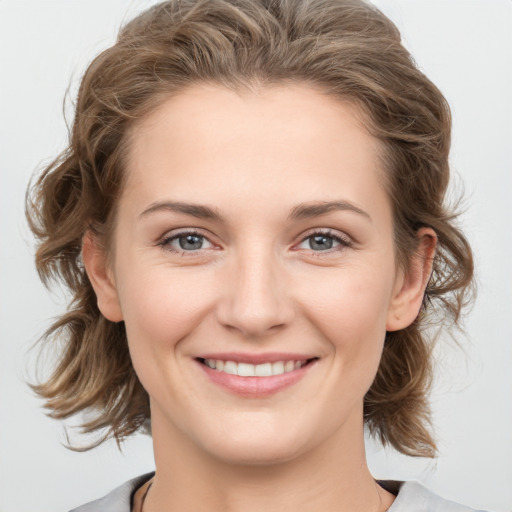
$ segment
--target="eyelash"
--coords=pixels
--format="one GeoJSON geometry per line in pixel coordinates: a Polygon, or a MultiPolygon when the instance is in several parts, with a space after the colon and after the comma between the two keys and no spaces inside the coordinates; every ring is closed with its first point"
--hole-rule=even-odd
{"type": "MultiPolygon", "coordinates": [[[[352,242],[348,237],[346,238],[339,235],[330,229],[317,229],[306,234],[297,245],[300,245],[309,239],[311,239],[316,236],[322,236],[330,238],[339,244],[338,247],[325,250],[315,251],[310,249],[311,253],[316,257],[321,257],[325,255],[331,254],[352,246],[352,242]]],[[[203,233],[193,230],[186,230],[165,237],[156,244],[164,250],[184,256],[192,257],[200,255],[201,249],[187,251],[173,248],[171,245],[172,242],[186,236],[197,236],[213,245],[213,244],[203,233]]]]}
{"type": "Polygon", "coordinates": [[[316,229],[306,234],[302,239],[298,245],[300,245],[309,239],[311,239],[316,236],[322,236],[330,238],[339,244],[339,247],[332,248],[325,250],[315,251],[310,248],[311,254],[315,257],[321,257],[330,255],[333,253],[341,251],[352,246],[352,241],[347,237],[340,236],[338,233],[330,229],[316,229]]]}
{"type": "Polygon", "coordinates": [[[173,253],[180,254],[183,256],[192,256],[192,257],[200,255],[201,249],[187,251],[173,248],[171,244],[174,240],[178,240],[183,237],[190,236],[196,236],[208,241],[209,243],[213,245],[205,235],[197,231],[193,230],[185,230],[163,238],[158,244],[162,249],[173,253]]]}

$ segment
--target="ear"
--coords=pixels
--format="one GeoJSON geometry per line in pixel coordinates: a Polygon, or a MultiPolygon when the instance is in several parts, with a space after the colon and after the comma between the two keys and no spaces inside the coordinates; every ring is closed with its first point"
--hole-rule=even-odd
{"type": "Polygon", "coordinates": [[[386,331],[396,331],[408,327],[417,317],[423,302],[425,290],[431,275],[434,256],[437,243],[437,237],[433,229],[425,227],[420,229],[417,233],[418,242],[416,251],[411,260],[409,266],[407,273],[401,272],[398,277],[393,295],[388,311],[386,326],[386,331]]]}
{"type": "Polygon", "coordinates": [[[96,294],[98,307],[105,318],[113,322],[121,322],[123,318],[118,296],[117,289],[113,274],[108,264],[107,257],[104,249],[98,242],[97,238],[89,231],[83,236],[82,247],[82,259],[89,279],[96,294]]]}

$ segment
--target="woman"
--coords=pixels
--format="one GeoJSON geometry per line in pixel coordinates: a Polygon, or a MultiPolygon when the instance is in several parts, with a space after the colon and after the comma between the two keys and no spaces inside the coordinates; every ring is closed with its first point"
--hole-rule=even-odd
{"type": "Polygon", "coordinates": [[[104,430],[119,441],[142,428],[151,429],[157,473],[133,480],[101,500],[78,510],[321,510],[470,510],[438,498],[416,483],[376,482],[366,466],[363,435],[365,425],[383,442],[408,455],[433,457],[436,446],[429,431],[427,394],[431,375],[430,346],[424,330],[435,314],[457,321],[472,285],[472,252],[443,202],[448,180],[450,113],[442,94],[414,65],[391,22],[371,6],[357,0],[295,1],[165,1],[124,26],[117,43],[94,60],[82,80],[69,150],[47,168],[33,188],[29,206],[30,225],[40,241],[36,260],[42,277],[61,276],[73,293],[72,309],[55,323],[47,336],[64,336],[68,342],[52,376],[36,388],[56,417],[64,418],[85,410],[96,412],[83,426],[86,433],[104,430]]]}

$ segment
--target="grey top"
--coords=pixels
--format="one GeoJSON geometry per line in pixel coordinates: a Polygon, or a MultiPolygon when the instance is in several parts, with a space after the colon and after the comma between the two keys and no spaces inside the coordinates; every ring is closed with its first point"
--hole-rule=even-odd
{"type": "MultiPolygon", "coordinates": [[[[380,482],[383,487],[396,494],[398,492],[397,497],[387,512],[481,512],[442,498],[433,493],[415,481],[403,482],[384,481],[380,482]]],[[[69,512],[131,512],[133,493],[155,474],[149,473],[128,481],[108,494],[104,497],[74,509],[69,512]]]]}

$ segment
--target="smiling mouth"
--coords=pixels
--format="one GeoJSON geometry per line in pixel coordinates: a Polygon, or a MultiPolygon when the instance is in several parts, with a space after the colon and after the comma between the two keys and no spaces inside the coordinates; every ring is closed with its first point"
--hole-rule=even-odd
{"type": "Polygon", "coordinates": [[[212,369],[224,373],[244,377],[269,377],[276,376],[292,372],[306,366],[319,358],[314,358],[299,360],[286,360],[256,364],[226,360],[199,358],[197,360],[204,365],[212,369]]]}

